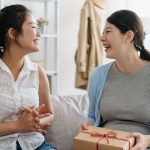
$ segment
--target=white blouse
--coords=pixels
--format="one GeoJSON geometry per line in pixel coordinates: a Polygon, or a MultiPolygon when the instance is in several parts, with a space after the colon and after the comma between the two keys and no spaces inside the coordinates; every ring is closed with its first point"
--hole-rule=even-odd
{"type": "MultiPolygon", "coordinates": [[[[39,94],[38,96],[39,85],[38,66],[32,62],[30,60],[27,56],[24,60],[24,65],[20,73],[19,74],[18,79],[15,81],[12,74],[9,69],[4,62],[0,59],[0,121],[13,121],[18,119],[20,115],[20,108],[23,106],[39,106],[39,94]]],[[[31,150],[35,149],[41,145],[44,141],[44,137],[41,133],[35,132],[31,132],[29,133],[18,133],[12,134],[5,136],[1,136],[0,139],[0,150],[16,150],[16,142],[18,141],[20,145],[23,150],[31,150]]]]}

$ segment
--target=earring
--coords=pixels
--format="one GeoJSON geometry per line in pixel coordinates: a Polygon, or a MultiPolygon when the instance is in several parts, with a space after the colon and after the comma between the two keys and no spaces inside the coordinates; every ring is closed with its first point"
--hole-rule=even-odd
{"type": "Polygon", "coordinates": [[[0,50],[3,54],[3,51],[4,53],[3,46],[0,46],[0,50]]]}

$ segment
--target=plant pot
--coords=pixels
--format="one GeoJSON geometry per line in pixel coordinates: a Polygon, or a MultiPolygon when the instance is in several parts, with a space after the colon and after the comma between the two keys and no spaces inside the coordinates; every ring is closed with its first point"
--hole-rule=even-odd
{"type": "Polygon", "coordinates": [[[47,32],[47,26],[45,25],[41,26],[38,27],[41,34],[46,34],[47,32]]]}

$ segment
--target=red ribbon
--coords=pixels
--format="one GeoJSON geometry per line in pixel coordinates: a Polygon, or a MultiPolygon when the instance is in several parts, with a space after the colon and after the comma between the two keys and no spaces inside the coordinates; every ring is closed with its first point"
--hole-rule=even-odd
{"type": "Polygon", "coordinates": [[[93,137],[100,137],[100,139],[98,139],[97,143],[96,141],[96,149],[98,150],[98,147],[100,140],[105,139],[108,145],[109,143],[109,138],[111,138],[124,141],[128,142],[129,148],[130,150],[131,146],[130,148],[131,145],[129,140],[128,139],[120,138],[117,137],[117,133],[115,132],[114,131],[114,130],[111,131],[105,134],[104,134],[97,132],[92,132],[85,130],[81,131],[84,133],[90,134],[92,138],[93,137]]]}

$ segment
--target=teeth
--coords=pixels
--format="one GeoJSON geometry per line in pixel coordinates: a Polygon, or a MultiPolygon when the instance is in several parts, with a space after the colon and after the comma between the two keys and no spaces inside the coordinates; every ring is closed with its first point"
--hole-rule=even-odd
{"type": "Polygon", "coordinates": [[[36,40],[32,40],[35,41],[40,41],[38,39],[34,39],[36,40]]]}
{"type": "Polygon", "coordinates": [[[110,48],[112,46],[103,46],[106,48],[110,48]]]}
{"type": "Polygon", "coordinates": [[[104,47],[109,47],[111,46],[107,44],[103,44],[104,47]]]}

